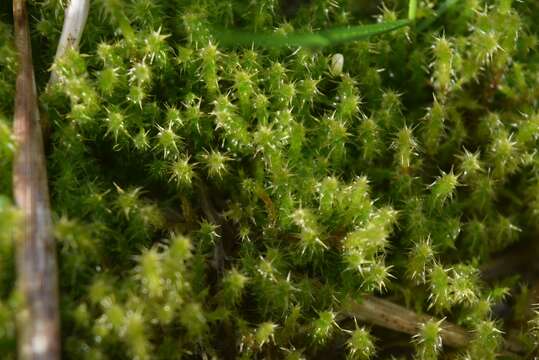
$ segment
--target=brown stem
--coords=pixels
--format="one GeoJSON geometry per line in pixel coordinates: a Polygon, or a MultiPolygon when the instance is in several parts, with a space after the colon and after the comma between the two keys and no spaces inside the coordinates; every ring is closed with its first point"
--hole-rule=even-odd
{"type": "Polygon", "coordinates": [[[18,328],[18,344],[19,360],[34,359],[46,360],[59,359],[60,355],[57,266],[55,245],[52,233],[52,226],[42,134],[41,131],[36,86],[32,58],[27,9],[25,0],[13,0],[13,8],[15,35],[19,67],[16,85],[15,112],[13,128],[17,147],[14,159],[13,178],[13,188],[15,200],[24,215],[22,232],[18,236],[16,245],[18,278],[17,283],[18,290],[24,299],[17,316],[18,328]]]}
{"type": "MultiPolygon", "coordinates": [[[[427,315],[418,314],[404,307],[383,299],[372,296],[365,296],[359,301],[350,300],[344,309],[343,314],[371,324],[399,332],[414,335],[418,333],[421,325],[430,320],[439,321],[427,315]]],[[[441,336],[443,344],[452,347],[464,347],[469,344],[472,338],[473,334],[458,326],[445,321],[442,324],[441,336]]],[[[508,340],[504,340],[504,351],[511,354],[524,352],[523,347],[518,344],[508,340]]]]}

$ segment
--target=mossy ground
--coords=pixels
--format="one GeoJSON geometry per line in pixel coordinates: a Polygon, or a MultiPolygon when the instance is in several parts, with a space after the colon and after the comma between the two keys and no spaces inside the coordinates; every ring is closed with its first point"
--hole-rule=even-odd
{"type": "MultiPolygon", "coordinates": [[[[409,7],[405,1],[312,0],[296,2],[216,0],[94,0],[79,52],[73,51],[54,65],[60,82],[45,88],[63,22],[63,2],[59,0],[30,1],[35,64],[45,126],[49,180],[59,248],[63,350],[66,359],[287,358],[344,358],[491,359],[499,352],[502,337],[519,337],[533,352],[536,342],[529,287],[517,273],[489,284],[481,279],[480,267],[513,244],[536,241],[539,216],[539,115],[537,111],[539,90],[537,39],[539,2],[457,0],[441,17],[435,16],[443,1],[419,1],[416,25],[371,38],[318,49],[220,46],[211,32],[217,27],[284,33],[324,29],[405,18],[409,7]],[[439,324],[427,323],[410,346],[407,338],[338,315],[347,297],[360,298],[370,293],[462,325],[474,333],[470,346],[457,352],[439,346],[439,324]],[[502,319],[493,309],[514,304],[511,315],[502,319]]],[[[8,235],[17,218],[10,202],[12,141],[10,134],[16,66],[8,2],[1,2],[0,13],[0,194],[0,354],[15,357],[14,317],[18,301],[14,291],[13,246],[8,235]]]]}

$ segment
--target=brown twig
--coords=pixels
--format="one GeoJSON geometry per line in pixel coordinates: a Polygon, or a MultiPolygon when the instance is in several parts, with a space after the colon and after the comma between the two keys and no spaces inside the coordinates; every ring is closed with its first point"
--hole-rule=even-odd
{"type": "Polygon", "coordinates": [[[17,149],[14,159],[13,178],[14,199],[24,215],[23,226],[16,243],[18,277],[17,282],[18,289],[23,297],[22,306],[17,315],[19,359],[36,359],[45,360],[60,359],[57,264],[55,244],[52,233],[52,227],[44,152],[32,58],[27,9],[25,0],[13,0],[13,8],[15,35],[19,66],[16,85],[15,113],[13,126],[17,149]]]}
{"type": "MultiPolygon", "coordinates": [[[[420,326],[430,320],[439,321],[427,315],[416,313],[404,307],[383,299],[372,296],[365,296],[359,301],[350,300],[343,311],[343,315],[356,318],[362,321],[391,330],[412,335],[418,334],[420,326]]],[[[442,324],[441,336],[443,344],[448,346],[457,348],[467,346],[471,341],[473,334],[458,326],[445,321],[442,324]]],[[[512,354],[519,354],[524,353],[524,348],[517,343],[505,339],[503,348],[505,352],[512,354]]]]}

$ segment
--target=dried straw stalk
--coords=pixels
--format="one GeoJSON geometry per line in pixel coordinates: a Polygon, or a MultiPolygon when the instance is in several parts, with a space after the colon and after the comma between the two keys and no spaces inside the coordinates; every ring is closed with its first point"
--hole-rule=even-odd
{"type": "Polygon", "coordinates": [[[55,244],[53,236],[43,141],[37,99],[37,92],[33,67],[26,0],[13,0],[13,8],[15,35],[19,66],[16,85],[15,112],[13,128],[17,147],[14,159],[13,178],[13,190],[16,203],[24,216],[22,229],[17,236],[16,249],[17,271],[17,286],[23,301],[17,315],[18,329],[18,351],[20,360],[33,359],[45,360],[60,359],[58,292],[57,264],[55,244]]]}
{"type": "MultiPolygon", "coordinates": [[[[418,314],[402,306],[384,299],[378,298],[374,296],[366,296],[359,301],[350,300],[343,311],[343,315],[356,318],[361,321],[395,331],[411,335],[415,335],[419,332],[422,325],[430,320],[439,321],[439,320],[423,314],[418,314]]],[[[443,321],[440,334],[443,344],[448,347],[459,348],[465,347],[470,343],[473,338],[473,333],[467,331],[461,327],[453,324],[448,321],[443,321]]],[[[524,348],[521,345],[510,340],[504,340],[503,347],[504,353],[510,355],[521,354],[525,352],[524,348]]]]}
{"type": "MultiPolygon", "coordinates": [[[[62,58],[68,49],[71,48],[78,49],[87,20],[89,11],[89,0],[71,0],[65,11],[64,22],[62,31],[55,57],[55,62],[62,58]]],[[[53,69],[49,82],[51,84],[57,81],[57,74],[53,69]]]]}

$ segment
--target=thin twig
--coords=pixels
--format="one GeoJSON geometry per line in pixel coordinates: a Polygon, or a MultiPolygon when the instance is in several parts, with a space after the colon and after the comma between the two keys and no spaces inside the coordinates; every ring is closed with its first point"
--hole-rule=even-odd
{"type": "MultiPolygon", "coordinates": [[[[416,313],[402,306],[383,299],[372,296],[365,296],[359,301],[350,300],[344,309],[343,314],[349,317],[353,317],[365,322],[398,332],[414,335],[418,333],[421,325],[431,320],[438,321],[430,316],[416,313]]],[[[458,348],[467,346],[473,337],[473,334],[458,326],[444,320],[442,324],[441,336],[443,344],[452,347],[458,348]]],[[[504,352],[511,354],[522,354],[525,350],[519,344],[509,340],[504,340],[504,352]]]]}
{"type": "Polygon", "coordinates": [[[16,85],[15,113],[13,126],[17,148],[14,159],[13,178],[13,188],[15,200],[24,215],[23,228],[18,237],[16,245],[17,259],[17,286],[23,300],[22,306],[17,315],[19,337],[18,338],[19,360],[34,359],[47,360],[60,359],[57,265],[55,244],[52,233],[52,227],[45,160],[32,58],[27,9],[25,0],[13,0],[13,8],[15,35],[19,66],[16,85]]]}
{"type": "MultiPolygon", "coordinates": [[[[65,52],[70,48],[78,49],[84,28],[88,17],[89,9],[89,0],[71,0],[65,12],[64,22],[61,36],[59,41],[55,58],[55,62],[64,56],[65,52]]],[[[53,84],[57,79],[57,75],[53,69],[50,76],[49,84],[53,84]]]]}

